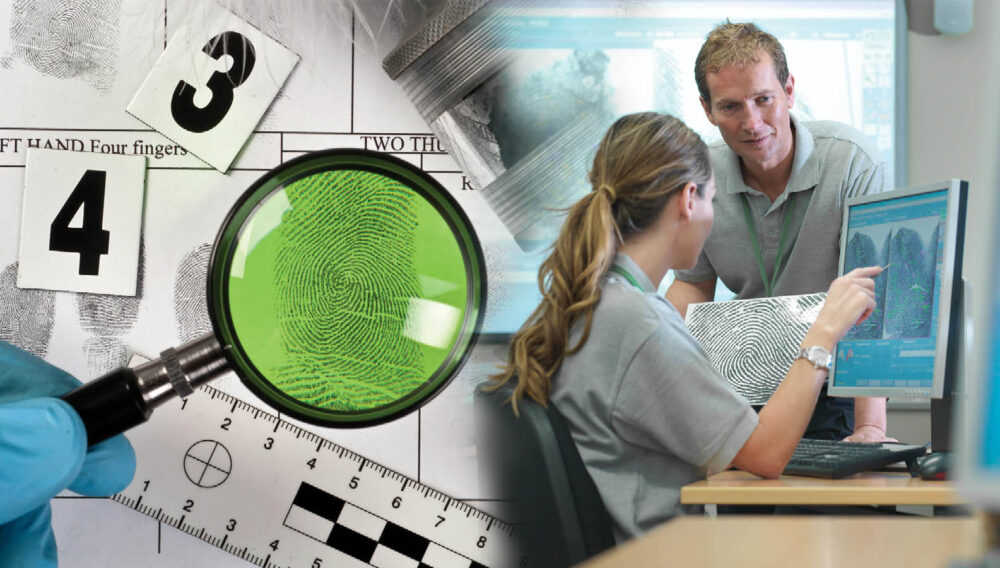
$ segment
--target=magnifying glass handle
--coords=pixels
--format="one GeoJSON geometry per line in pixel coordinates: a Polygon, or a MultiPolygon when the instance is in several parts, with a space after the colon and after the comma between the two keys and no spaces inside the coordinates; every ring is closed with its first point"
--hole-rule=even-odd
{"type": "Polygon", "coordinates": [[[90,446],[145,422],[156,407],[175,397],[183,398],[192,393],[195,388],[224,374],[228,367],[223,348],[211,332],[179,347],[163,351],[160,357],[133,368],[120,368],[83,385],[61,397],[79,413],[85,425],[90,446]]]}

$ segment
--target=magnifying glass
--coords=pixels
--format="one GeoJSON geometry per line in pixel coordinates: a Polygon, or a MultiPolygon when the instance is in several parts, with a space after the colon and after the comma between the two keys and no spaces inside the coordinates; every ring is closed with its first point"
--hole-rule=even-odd
{"type": "Polygon", "coordinates": [[[232,370],[247,387],[276,410],[317,425],[335,427],[362,427],[390,421],[416,409],[442,390],[465,362],[483,319],[485,302],[486,274],[482,251],[470,221],[447,191],[425,172],[393,156],[364,150],[338,149],[307,154],[279,166],[255,182],[232,207],[216,238],[208,272],[208,305],[214,332],[162,353],[160,358],[133,368],[120,368],[63,396],[82,416],[91,445],[146,421],[154,408],[232,370]]]}

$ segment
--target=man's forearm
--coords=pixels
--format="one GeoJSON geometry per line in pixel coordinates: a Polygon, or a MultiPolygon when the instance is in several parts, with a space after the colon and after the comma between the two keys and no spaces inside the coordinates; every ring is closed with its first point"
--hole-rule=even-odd
{"type": "Polygon", "coordinates": [[[707,302],[713,299],[716,283],[715,279],[702,282],[688,282],[675,279],[665,294],[666,299],[678,310],[682,317],[686,317],[687,308],[691,303],[707,302]]]}
{"type": "Polygon", "coordinates": [[[883,434],[886,433],[887,424],[886,411],[886,403],[887,399],[882,397],[861,397],[855,399],[855,417],[854,432],[865,426],[870,426],[879,429],[883,434]]]}

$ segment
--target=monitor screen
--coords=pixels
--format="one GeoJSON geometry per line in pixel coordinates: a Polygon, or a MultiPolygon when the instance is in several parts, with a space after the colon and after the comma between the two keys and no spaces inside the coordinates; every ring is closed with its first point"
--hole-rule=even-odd
{"type": "Polygon", "coordinates": [[[841,237],[840,275],[863,266],[883,265],[884,271],[875,279],[876,309],[865,321],[853,327],[837,345],[829,392],[834,396],[880,396],[926,398],[940,398],[944,391],[946,362],[952,323],[954,304],[953,286],[960,284],[961,268],[965,181],[949,181],[848,200],[841,237]]]}
{"type": "MultiPolygon", "coordinates": [[[[518,35],[516,60],[506,72],[505,102],[518,116],[517,127],[495,132],[497,140],[510,156],[502,156],[509,173],[517,168],[517,160],[539,145],[551,143],[556,133],[579,120],[578,112],[587,111],[612,118],[630,112],[654,110],[676,115],[710,143],[720,138],[718,130],[709,123],[702,108],[694,78],[694,59],[709,30],[728,19],[734,22],[752,21],[778,38],[784,46],[790,72],[795,78],[795,104],[792,111],[801,120],[834,120],[849,124],[867,134],[882,152],[898,185],[905,175],[903,122],[905,118],[903,76],[906,34],[899,31],[905,17],[899,0],[774,0],[754,2],[728,0],[613,2],[602,0],[533,1],[515,19],[518,35]]],[[[535,241],[508,227],[520,246],[505,247],[503,273],[490,284],[499,309],[487,313],[483,331],[488,335],[515,332],[541,300],[537,284],[537,270],[563,218],[556,209],[536,226],[535,241]]],[[[572,177],[573,187],[558,186],[568,205],[590,189],[587,180],[588,156],[572,177]]],[[[715,301],[733,299],[733,293],[718,285],[715,301]]],[[[673,280],[669,272],[661,291],[673,280]]]]}

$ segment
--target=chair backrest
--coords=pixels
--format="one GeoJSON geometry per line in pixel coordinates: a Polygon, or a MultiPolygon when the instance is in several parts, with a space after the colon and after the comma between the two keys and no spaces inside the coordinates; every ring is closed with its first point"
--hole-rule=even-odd
{"type": "Polygon", "coordinates": [[[514,525],[525,538],[534,566],[571,566],[614,545],[610,517],[573,441],[565,419],[551,403],[544,407],[530,400],[522,400],[518,406],[520,415],[516,417],[507,401],[512,393],[512,383],[491,392],[482,385],[476,389],[475,408],[480,479],[503,501],[498,516],[514,525]]]}

